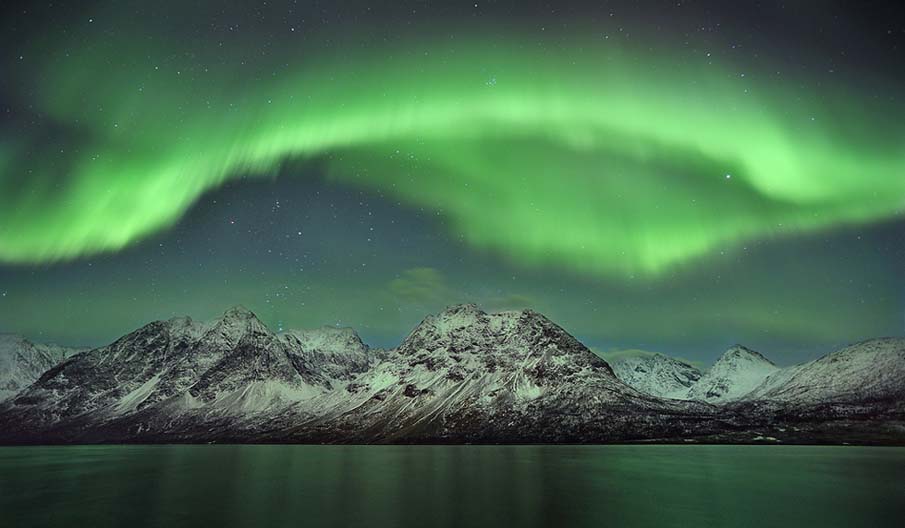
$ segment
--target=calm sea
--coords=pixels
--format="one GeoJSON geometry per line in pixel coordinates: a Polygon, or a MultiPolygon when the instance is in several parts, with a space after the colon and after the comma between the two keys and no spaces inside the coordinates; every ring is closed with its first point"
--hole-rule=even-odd
{"type": "Polygon", "coordinates": [[[0,526],[119,527],[344,527],[532,527],[536,526],[651,527],[901,527],[905,521],[905,448],[757,446],[648,446],[129,446],[29,447],[0,448],[0,526]]]}

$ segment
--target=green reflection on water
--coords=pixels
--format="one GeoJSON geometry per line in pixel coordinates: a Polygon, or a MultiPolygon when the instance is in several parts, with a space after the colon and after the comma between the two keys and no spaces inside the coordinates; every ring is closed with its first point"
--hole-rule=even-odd
{"type": "Polygon", "coordinates": [[[621,527],[718,526],[765,526],[868,527],[899,526],[905,512],[905,448],[738,446],[456,446],[81,446],[0,448],[0,526],[299,526],[418,526],[617,526],[621,527]]]}

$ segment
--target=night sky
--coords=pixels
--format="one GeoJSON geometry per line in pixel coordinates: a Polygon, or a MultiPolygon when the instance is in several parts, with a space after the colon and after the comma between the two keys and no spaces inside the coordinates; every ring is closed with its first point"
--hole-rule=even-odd
{"type": "Polygon", "coordinates": [[[101,345],[149,321],[185,314],[204,320],[243,303],[275,330],[333,325],[353,326],[373,346],[394,346],[427,314],[459,302],[474,302],[488,310],[530,308],[541,311],[598,352],[634,348],[664,352],[707,363],[736,341],[760,350],[781,365],[804,360],[864,338],[905,333],[905,11],[894,2],[824,2],[396,2],[390,9],[373,2],[110,2],[5,3],[0,37],[0,330],[64,344],[101,345]]]}

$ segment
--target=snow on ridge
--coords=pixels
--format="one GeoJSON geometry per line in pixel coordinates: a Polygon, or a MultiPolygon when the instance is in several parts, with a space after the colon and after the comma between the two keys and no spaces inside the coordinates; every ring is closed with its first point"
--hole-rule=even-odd
{"type": "Polygon", "coordinates": [[[881,399],[905,395],[905,338],[876,338],[853,344],[806,363],[783,369],[767,378],[762,384],[749,394],[747,399],[812,404],[853,400],[881,399]]]}
{"type": "Polygon", "coordinates": [[[369,349],[368,345],[364,344],[357,332],[350,327],[338,327],[325,325],[319,328],[303,330],[288,330],[279,334],[284,340],[294,341],[306,351],[336,354],[365,353],[369,349]]]}
{"type": "Polygon", "coordinates": [[[687,399],[687,394],[690,388],[700,379],[702,375],[699,369],[683,361],[656,352],[636,351],[629,353],[604,354],[604,358],[609,363],[617,377],[630,386],[640,391],[654,396],[675,399],[687,399]]]}
{"type": "Polygon", "coordinates": [[[758,352],[740,345],[735,345],[727,350],[708,371],[704,373],[698,382],[689,389],[687,398],[712,403],[724,403],[740,399],[756,388],[771,374],[779,370],[777,366],[758,352]]]}
{"type": "Polygon", "coordinates": [[[149,408],[164,415],[198,411],[206,416],[294,413],[322,416],[332,413],[360,413],[363,420],[379,414],[390,422],[425,423],[440,416],[473,411],[488,416],[542,406],[547,409],[584,409],[582,416],[593,416],[594,406],[614,404],[652,408],[713,408],[696,402],[667,401],[693,399],[720,404],[760,398],[794,402],[827,400],[829,394],[852,396],[865,387],[880,395],[896,389],[905,377],[905,340],[874,340],[851,346],[808,364],[782,370],[758,352],[739,345],[729,348],[705,375],[686,362],[657,353],[611,361],[610,366],[555,323],[531,309],[488,313],[471,304],[454,306],[424,319],[396,349],[379,353],[371,352],[353,329],[327,326],[310,330],[291,330],[277,334],[268,329],[252,312],[239,306],[226,311],[221,318],[203,324],[183,316],[146,325],[109,345],[79,356],[75,368],[62,368],[21,399],[23,406],[35,401],[45,416],[69,417],[68,412],[106,412],[127,417],[149,408]]]}
{"type": "Polygon", "coordinates": [[[43,373],[69,357],[84,350],[77,348],[71,348],[50,344],[38,344],[18,335],[5,333],[0,335],[0,402],[13,397],[26,387],[38,379],[43,373]]]}
{"type": "Polygon", "coordinates": [[[663,372],[656,368],[667,359],[674,359],[654,353],[638,354],[607,358],[619,378],[636,389],[656,396],[679,399],[697,400],[719,405],[744,402],[772,402],[796,405],[814,405],[824,403],[855,402],[905,397],[905,338],[876,338],[849,345],[808,362],[781,368],[757,351],[738,345],[728,348],[708,371],[684,393],[665,390],[671,380],[662,378],[663,372]]]}

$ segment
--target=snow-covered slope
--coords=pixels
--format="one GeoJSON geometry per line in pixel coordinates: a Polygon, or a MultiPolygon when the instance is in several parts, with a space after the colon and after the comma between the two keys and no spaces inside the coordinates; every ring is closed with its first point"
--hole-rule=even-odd
{"type": "Polygon", "coordinates": [[[306,349],[292,337],[275,335],[248,310],[238,307],[228,310],[220,319],[207,323],[198,323],[186,317],[151,323],[106,346],[73,357],[47,372],[35,383],[12,400],[12,411],[26,414],[47,428],[75,419],[107,423],[135,413],[151,410],[172,417],[188,412],[201,412],[211,415],[240,415],[283,410],[287,406],[309,399],[332,389],[335,382],[368,367],[367,350],[357,339],[336,339],[326,352],[314,348],[306,349]],[[344,343],[351,346],[348,359],[341,354],[344,343]]]}
{"type": "Polygon", "coordinates": [[[397,349],[389,351],[381,361],[350,383],[342,395],[333,394],[306,408],[318,416],[311,424],[290,430],[278,439],[291,440],[324,430],[357,441],[585,441],[592,439],[636,438],[674,434],[682,418],[671,422],[665,417],[710,410],[684,402],[672,402],[645,395],[617,380],[608,364],[544,316],[529,310],[487,314],[473,305],[459,305],[422,321],[397,349]]]}
{"type": "Polygon", "coordinates": [[[699,380],[688,392],[688,399],[704,401],[716,404],[720,404],[740,399],[757,387],[770,375],[778,371],[778,367],[759,353],[740,345],[735,345],[726,351],[719,359],[699,380]]]}
{"type": "Polygon", "coordinates": [[[36,344],[19,336],[8,334],[0,334],[0,401],[8,399],[38,379],[43,373],[71,355],[78,353],[80,349],[62,347],[53,345],[36,344]]]}
{"type": "Polygon", "coordinates": [[[607,364],[562,329],[532,310],[488,314],[471,305],[462,305],[428,317],[395,349],[374,355],[351,330],[326,328],[307,332],[272,333],[246,309],[231,309],[219,320],[203,325],[184,318],[149,324],[110,345],[72,358],[43,375],[40,380],[0,409],[1,437],[30,438],[38,434],[61,441],[134,440],[155,441],[352,441],[375,442],[422,441],[588,441],[674,437],[708,432],[712,408],[695,403],[664,400],[643,394],[619,381],[607,364]]]}
{"type": "Polygon", "coordinates": [[[896,399],[902,401],[905,397],[905,338],[884,338],[865,341],[852,345],[807,363],[781,370],[770,375],[765,381],[746,396],[745,400],[764,400],[805,405],[842,402],[846,403],[896,399]]]}
{"type": "Polygon", "coordinates": [[[702,377],[701,372],[695,367],[685,362],[657,353],[637,351],[623,352],[610,356],[604,356],[618,378],[639,391],[659,397],[678,399],[687,399],[688,390],[702,377]]]}
{"type": "Polygon", "coordinates": [[[292,354],[303,359],[308,368],[319,372],[329,379],[332,386],[349,381],[357,374],[366,370],[370,367],[378,355],[370,350],[353,329],[325,326],[317,329],[307,330],[293,330],[283,333],[280,337],[292,354]]]}
{"type": "MultiPolygon", "coordinates": [[[[424,319],[396,349],[374,353],[349,329],[325,328],[274,334],[249,311],[236,307],[208,324],[180,318],[148,324],[107,346],[75,355],[43,373],[34,383],[0,405],[0,442],[486,442],[490,443],[656,441],[752,441],[767,437],[797,442],[834,441],[849,434],[856,442],[905,442],[903,396],[903,340],[878,340],[859,344],[798,368],[780,370],[757,353],[739,346],[729,350],[689,391],[721,405],[656,397],[632,387],[617,378],[610,366],[560,327],[531,310],[487,314],[473,305],[460,305],[424,319]],[[872,403],[858,406],[832,405],[828,413],[809,412],[806,403],[851,401],[855,398],[872,403]],[[757,401],[742,398],[756,386],[757,401]]],[[[661,357],[626,368],[651,392],[671,385],[689,383],[695,371],[661,357]]]]}

